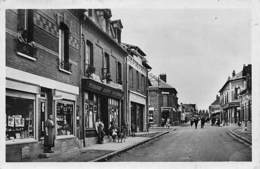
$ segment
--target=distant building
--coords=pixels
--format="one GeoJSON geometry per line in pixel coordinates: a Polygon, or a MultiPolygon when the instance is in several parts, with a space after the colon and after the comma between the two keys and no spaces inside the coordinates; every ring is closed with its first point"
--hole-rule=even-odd
{"type": "Polygon", "coordinates": [[[181,121],[183,121],[187,122],[197,111],[196,104],[182,104],[182,102],[180,106],[181,116],[181,121]]]}
{"type": "Polygon", "coordinates": [[[222,111],[220,103],[220,98],[217,94],[215,101],[209,106],[209,114],[210,118],[212,118],[217,117],[222,118],[221,115],[222,115],[221,112],[222,111]]]}
{"type": "Polygon", "coordinates": [[[228,77],[228,79],[223,86],[219,91],[220,95],[220,103],[222,111],[221,118],[222,122],[223,120],[225,124],[237,123],[238,121],[243,122],[247,121],[251,121],[251,65],[246,65],[248,66],[243,65],[243,70],[238,73],[232,72],[232,77],[228,77]]]}
{"type": "Polygon", "coordinates": [[[149,88],[149,99],[148,97],[149,103],[149,114],[148,116],[150,125],[155,126],[160,126],[164,125],[167,118],[169,118],[171,123],[171,125],[175,125],[179,123],[180,121],[180,113],[178,110],[178,100],[177,93],[176,89],[167,83],[167,78],[166,74],[162,74],[158,77],[152,74],[149,74],[149,78],[151,85],[149,88]]]}

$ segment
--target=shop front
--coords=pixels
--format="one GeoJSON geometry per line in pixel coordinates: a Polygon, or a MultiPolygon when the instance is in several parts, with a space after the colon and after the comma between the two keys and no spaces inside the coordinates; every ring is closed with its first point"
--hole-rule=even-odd
{"type": "Polygon", "coordinates": [[[52,80],[20,71],[15,71],[16,74],[7,74],[6,83],[6,137],[5,136],[6,144],[6,161],[21,161],[25,159],[35,158],[41,153],[43,153],[44,147],[43,147],[45,132],[45,122],[49,114],[53,114],[55,118],[56,136],[54,151],[65,151],[72,146],[71,142],[75,142],[75,109],[76,99],[78,92],[78,88],[76,87],[52,80]],[[64,91],[57,90],[54,86],[60,89],[64,91]]]}
{"type": "Polygon", "coordinates": [[[96,139],[96,133],[95,124],[98,118],[104,123],[104,130],[107,135],[110,122],[113,120],[116,126],[121,126],[121,115],[122,109],[121,111],[122,104],[123,90],[119,89],[103,84],[91,79],[82,79],[83,97],[83,127],[82,127],[84,135],[84,146],[95,143],[96,139]]]}
{"type": "Polygon", "coordinates": [[[131,130],[131,131],[138,132],[145,131],[146,129],[146,118],[148,118],[146,114],[146,97],[143,95],[139,93],[132,91],[130,91],[129,98],[129,111],[130,115],[128,115],[128,126],[130,126],[131,130]]]}

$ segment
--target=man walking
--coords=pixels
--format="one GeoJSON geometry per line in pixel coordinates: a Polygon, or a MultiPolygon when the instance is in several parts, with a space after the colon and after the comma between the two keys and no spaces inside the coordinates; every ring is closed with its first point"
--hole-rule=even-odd
{"type": "Polygon", "coordinates": [[[197,116],[195,116],[194,121],[195,125],[195,129],[197,129],[198,122],[199,120],[197,116]]]}
{"type": "Polygon", "coordinates": [[[205,121],[205,117],[203,116],[202,115],[201,122],[201,128],[204,128],[205,121]]]}

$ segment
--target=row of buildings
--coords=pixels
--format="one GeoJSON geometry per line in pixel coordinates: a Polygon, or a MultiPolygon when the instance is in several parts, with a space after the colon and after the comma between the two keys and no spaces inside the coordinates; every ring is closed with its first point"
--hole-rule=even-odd
{"type": "Polygon", "coordinates": [[[121,35],[123,26],[120,20],[112,20],[111,9],[60,9],[56,10],[26,9],[11,9],[6,11],[6,140],[6,161],[20,161],[25,158],[33,158],[43,151],[44,123],[49,114],[54,114],[56,134],[55,151],[65,151],[74,147],[87,146],[95,141],[95,122],[99,117],[104,124],[104,131],[108,131],[109,124],[113,119],[118,127],[125,123],[131,131],[147,131],[148,117],[148,84],[148,72],[152,69],[147,61],[145,53],[137,46],[121,42],[121,35]]]}
{"type": "Polygon", "coordinates": [[[247,64],[249,65],[244,65],[241,71],[237,73],[233,70],[231,78],[230,75],[224,85],[220,88],[219,93],[216,97],[215,101],[209,106],[209,111],[212,117],[219,118],[223,125],[236,124],[240,123],[246,127],[251,123],[252,119],[252,68],[251,64],[247,64]]]}

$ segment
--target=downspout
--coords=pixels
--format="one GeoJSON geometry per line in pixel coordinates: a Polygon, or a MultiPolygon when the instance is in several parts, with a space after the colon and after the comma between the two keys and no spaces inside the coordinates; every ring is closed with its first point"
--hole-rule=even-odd
{"type": "MultiPolygon", "coordinates": [[[[80,110],[82,110],[81,114],[82,112],[81,118],[82,116],[82,122],[81,126],[82,130],[83,142],[83,147],[86,147],[85,140],[86,142],[85,137],[85,125],[84,125],[85,123],[84,118],[85,120],[84,115],[84,93],[82,89],[82,84],[81,77],[83,77],[82,70],[83,72],[83,68],[82,63],[85,63],[81,61],[83,60],[81,60],[80,69],[80,85],[81,93],[80,91],[81,99],[81,105],[82,109],[80,110]]],[[[80,34],[81,38],[80,49],[80,55],[82,56],[84,52],[82,51],[83,47],[81,47],[85,44],[83,31],[82,32],[83,28],[82,29],[83,25],[83,21],[82,20],[84,17],[80,19],[80,34]]],[[[82,57],[79,58],[82,59],[82,57]]]]}
{"type": "Polygon", "coordinates": [[[124,79],[125,77],[124,82],[124,94],[125,98],[124,103],[125,114],[124,119],[125,125],[128,125],[128,115],[129,111],[128,106],[128,70],[127,61],[128,53],[127,55],[124,59],[124,79]]]}

